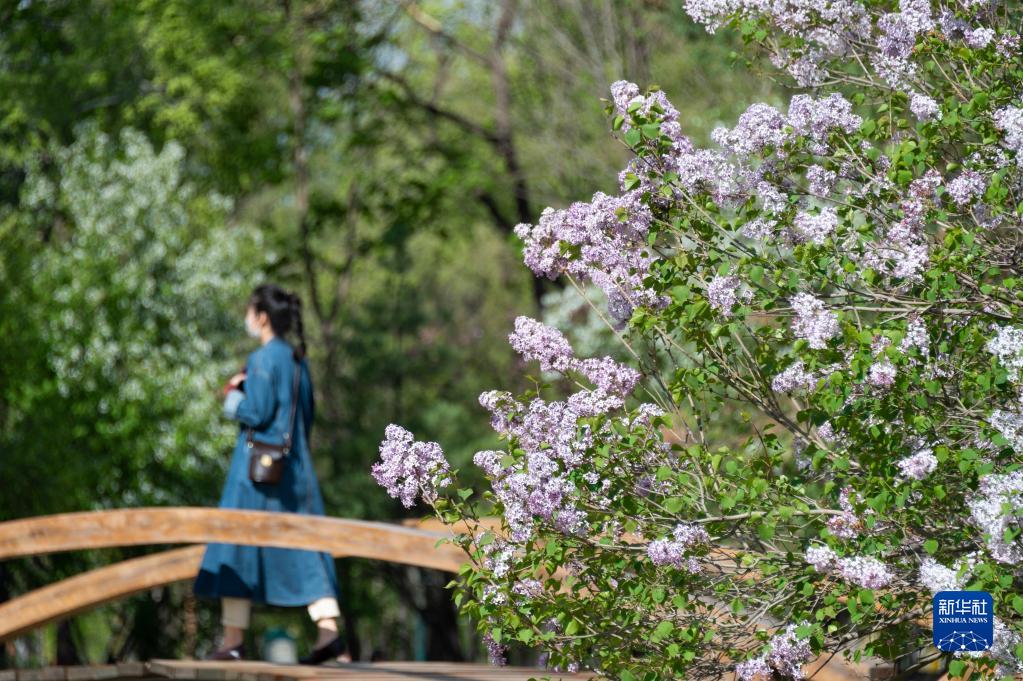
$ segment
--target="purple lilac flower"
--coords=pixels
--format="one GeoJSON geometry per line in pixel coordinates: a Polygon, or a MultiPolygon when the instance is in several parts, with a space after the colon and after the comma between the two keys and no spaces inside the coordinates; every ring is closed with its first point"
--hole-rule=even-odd
{"type": "Polygon", "coordinates": [[[616,361],[609,357],[589,358],[575,361],[574,368],[581,373],[601,391],[607,394],[624,398],[632,393],[642,376],[637,370],[616,361]]]}
{"type": "Polygon", "coordinates": [[[685,552],[698,545],[709,541],[709,537],[704,529],[698,525],[686,523],[680,523],[674,528],[671,539],[663,538],[650,542],[647,547],[647,552],[651,562],[657,565],[668,565],[691,572],[699,572],[701,568],[695,558],[685,556],[685,552]]]}
{"type": "Polygon", "coordinates": [[[906,334],[900,343],[900,350],[906,352],[915,346],[923,356],[927,356],[929,349],[929,340],[927,330],[923,320],[918,316],[911,319],[907,324],[906,334]]]}
{"type": "Polygon", "coordinates": [[[507,646],[497,643],[493,638],[489,630],[484,634],[483,638],[487,648],[489,659],[491,664],[499,666],[503,666],[507,664],[506,651],[507,653],[507,646]]]}
{"type": "Polygon", "coordinates": [[[495,540],[482,546],[481,551],[483,555],[483,567],[491,572],[494,577],[500,578],[507,574],[510,568],[510,564],[515,552],[514,546],[503,540],[499,539],[495,540]]]}
{"type": "Polygon", "coordinates": [[[994,627],[992,646],[984,651],[964,651],[965,655],[975,658],[980,657],[986,657],[995,661],[995,673],[999,678],[1006,677],[1016,677],[1023,672],[1023,662],[1015,652],[1017,647],[1023,640],[1022,636],[1006,625],[999,617],[993,616],[993,623],[994,627]]]}
{"type": "MultiPolygon", "coordinates": [[[[735,672],[737,681],[752,681],[757,678],[772,679],[777,675],[783,678],[804,680],[802,667],[812,659],[813,655],[806,637],[796,637],[797,625],[790,623],[782,633],[777,635],[771,640],[767,651],[758,657],[746,661],[737,665],[735,672]]],[[[808,626],[809,622],[800,622],[800,626],[808,626]]]]}
{"type": "Polygon", "coordinates": [[[837,175],[834,171],[828,170],[822,166],[818,165],[812,165],[807,169],[806,176],[809,186],[810,193],[821,197],[826,196],[831,193],[837,179],[837,175]]]}
{"type": "Polygon", "coordinates": [[[481,405],[492,413],[491,426],[497,433],[502,434],[509,433],[515,424],[521,422],[521,414],[525,411],[525,407],[516,401],[509,391],[503,391],[492,390],[481,393],[478,398],[481,405]]]}
{"type": "Polygon", "coordinates": [[[580,390],[569,396],[566,403],[568,408],[574,413],[577,418],[594,416],[606,413],[624,406],[624,400],[621,396],[599,390],[580,390]]]}
{"type": "Polygon", "coordinates": [[[854,556],[837,559],[837,569],[840,575],[846,580],[864,588],[873,589],[881,588],[889,584],[894,578],[885,564],[873,557],[854,556]]]}
{"type": "Polygon", "coordinates": [[[988,27],[978,27],[966,32],[964,39],[967,45],[973,49],[982,49],[988,46],[995,37],[995,30],[988,27]]]}
{"type": "Polygon", "coordinates": [[[766,220],[758,218],[746,223],[741,230],[741,234],[748,238],[759,240],[765,239],[773,234],[777,223],[772,220],[766,220]]]}
{"type": "Polygon", "coordinates": [[[1003,34],[998,37],[996,44],[996,51],[999,56],[1004,59],[1010,59],[1016,56],[1021,51],[1021,37],[1016,34],[1003,34]]]}
{"type": "Polygon", "coordinates": [[[902,473],[905,477],[921,480],[925,478],[937,468],[938,461],[930,448],[923,448],[908,457],[902,459],[896,463],[902,473]]]}
{"type": "Polygon", "coordinates": [[[842,510],[840,515],[831,516],[826,523],[828,530],[837,537],[843,539],[852,539],[858,537],[862,527],[862,523],[856,514],[851,499],[853,491],[851,487],[847,486],[842,489],[839,498],[839,504],[842,510]]]}
{"type": "Polygon", "coordinates": [[[940,120],[941,116],[941,111],[940,106],[937,101],[928,96],[913,92],[910,96],[910,109],[917,119],[922,121],[929,120],[940,120]]]}
{"type": "Polygon", "coordinates": [[[888,389],[893,386],[897,376],[897,371],[894,365],[888,359],[884,359],[871,365],[868,374],[868,381],[872,386],[883,389],[888,389]]]}
{"type": "Polygon", "coordinates": [[[757,679],[773,679],[773,671],[767,662],[764,656],[755,657],[738,664],[735,669],[735,676],[737,681],[754,681],[757,679]]]}
{"type": "Polygon", "coordinates": [[[594,281],[609,297],[624,296],[631,306],[646,305],[659,309],[670,301],[667,297],[647,288],[643,282],[656,258],[647,246],[647,235],[654,216],[642,201],[640,191],[630,191],[617,198],[597,192],[590,203],[575,202],[565,210],[544,209],[537,225],[518,224],[514,231],[525,243],[523,254],[526,265],[538,275],[553,279],[563,273],[594,281]],[[561,243],[576,247],[580,255],[571,258],[561,253],[561,243]]]}
{"type": "Polygon", "coordinates": [[[544,591],[542,583],[536,579],[528,578],[516,582],[512,587],[512,593],[531,599],[535,599],[541,597],[544,591]]]}
{"type": "Polygon", "coordinates": [[[832,132],[839,131],[852,133],[859,129],[863,118],[852,113],[852,104],[838,93],[833,93],[827,97],[815,99],[808,95],[796,95],[790,102],[787,120],[797,134],[805,135],[815,142],[818,149],[822,147],[832,132]]]}
{"type": "Polygon", "coordinates": [[[788,206],[788,196],[771,183],[765,181],[757,182],[756,191],[758,197],[761,201],[764,212],[772,214],[778,214],[786,210],[788,206]]]}
{"type": "Polygon", "coordinates": [[[742,282],[737,276],[730,275],[728,276],[715,276],[707,286],[707,298],[711,307],[719,311],[723,317],[728,318],[732,316],[734,307],[741,298],[745,303],[752,299],[752,291],[746,290],[739,292],[742,282]]]}
{"type": "Polygon", "coordinates": [[[961,590],[965,585],[977,562],[978,557],[976,552],[957,561],[951,569],[942,565],[929,556],[925,556],[921,561],[919,575],[920,583],[935,594],[941,591],[954,590],[961,590]],[[962,576],[958,575],[961,570],[965,571],[962,576]]]}
{"type": "Polygon", "coordinates": [[[784,144],[786,137],[784,130],[786,123],[785,117],[775,108],[763,103],[758,103],[750,106],[739,118],[736,126],[730,130],[723,127],[715,129],[712,133],[712,139],[722,147],[739,156],[752,156],[772,147],[779,147],[784,144]]]}
{"type": "Polygon", "coordinates": [[[478,451],[474,454],[473,461],[476,465],[483,469],[488,476],[494,477],[498,477],[505,473],[508,469],[501,465],[501,459],[505,456],[505,452],[492,450],[486,450],[482,451],[478,451]]]}
{"type": "Polygon", "coordinates": [[[997,409],[988,417],[988,422],[1003,435],[1013,449],[1018,452],[1023,452],[1023,413],[997,409]]]}
{"type": "Polygon", "coordinates": [[[1007,106],[996,111],[993,116],[996,128],[1004,133],[1003,142],[1010,150],[1015,152],[1017,165],[1023,167],[1023,108],[1011,106],[1007,106]]]}
{"type": "Polygon", "coordinates": [[[1023,541],[1016,539],[1010,543],[1005,541],[1004,534],[1009,527],[1023,521],[1023,471],[1016,471],[1006,474],[989,474],[982,477],[978,489],[978,493],[969,503],[972,523],[989,536],[987,546],[990,555],[997,561],[1008,564],[1019,564],[1023,559],[1023,541]],[[1003,510],[1004,505],[1008,506],[1008,511],[1003,510]]]}
{"type": "Polygon", "coordinates": [[[617,113],[628,118],[628,109],[630,104],[634,101],[641,99],[640,88],[635,84],[624,80],[620,80],[610,84],[610,89],[612,96],[612,100],[617,113]]]}
{"type": "Polygon", "coordinates": [[[984,345],[988,352],[995,355],[1000,363],[1007,371],[1011,381],[1016,382],[1020,381],[1020,373],[1023,368],[1023,327],[1011,326],[998,327],[997,334],[984,345]]]}
{"type": "Polygon", "coordinates": [[[805,558],[806,562],[814,567],[817,572],[827,572],[835,566],[838,556],[831,548],[824,545],[815,545],[807,548],[805,552],[805,558]]]}
{"type": "Polygon", "coordinates": [[[945,37],[951,40],[959,39],[963,38],[967,30],[970,28],[968,23],[956,16],[951,9],[943,9],[938,19],[938,24],[945,37]]]}
{"type": "Polygon", "coordinates": [[[809,241],[820,246],[835,231],[838,225],[838,215],[833,207],[824,207],[816,215],[805,211],[798,212],[794,220],[794,227],[799,241],[809,241]]]}
{"type": "Polygon", "coordinates": [[[840,334],[840,327],[838,319],[834,313],[827,310],[824,303],[809,293],[798,293],[791,299],[791,304],[796,313],[796,318],[792,323],[792,329],[796,337],[806,339],[812,349],[823,349],[827,347],[827,341],[840,334]]]}
{"type": "Polygon", "coordinates": [[[962,208],[968,206],[973,200],[982,196],[986,189],[987,184],[985,178],[979,172],[972,170],[964,170],[957,178],[947,183],[946,188],[950,196],[957,207],[962,208]]]}
{"type": "Polygon", "coordinates": [[[410,432],[395,424],[389,424],[385,430],[385,438],[379,446],[381,461],[372,465],[372,476],[377,483],[385,488],[389,495],[400,500],[405,507],[411,507],[420,492],[424,501],[429,503],[436,498],[436,488],[449,483],[450,467],[439,445],[434,442],[415,442],[410,432]]]}
{"type": "Polygon", "coordinates": [[[535,360],[539,361],[542,370],[563,372],[568,369],[574,358],[573,349],[563,334],[558,330],[526,316],[517,316],[514,323],[515,331],[508,336],[511,346],[528,361],[535,360]]]}
{"type": "Polygon", "coordinates": [[[812,374],[805,370],[803,360],[797,360],[774,378],[772,382],[772,389],[776,392],[788,393],[800,389],[812,389],[816,382],[812,374]]]}
{"type": "Polygon", "coordinates": [[[749,198],[756,184],[756,177],[749,169],[731,162],[722,152],[714,150],[695,150],[690,153],[679,155],[675,161],[675,170],[684,189],[693,194],[707,191],[716,204],[723,207],[741,203],[749,198]]]}

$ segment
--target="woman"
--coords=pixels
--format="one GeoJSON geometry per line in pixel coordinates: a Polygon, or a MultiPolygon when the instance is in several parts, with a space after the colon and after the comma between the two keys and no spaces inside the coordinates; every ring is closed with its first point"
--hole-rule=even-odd
{"type": "MultiPolygon", "coordinates": [[[[324,515],[323,501],[310,457],[308,442],[314,408],[312,385],[305,357],[306,347],[302,324],[300,298],[271,283],[257,287],[248,301],[245,323],[248,334],[261,340],[261,347],[248,355],[245,371],[232,377],[226,386],[223,413],[239,422],[239,431],[227,479],[218,507],[324,515]],[[246,445],[247,428],[253,428],[253,439],[281,444],[289,420],[295,367],[301,368],[292,444],[281,480],[275,484],[253,482],[248,478],[249,454],[246,445]],[[295,349],[282,337],[293,328],[299,340],[295,349]]],[[[349,661],[342,638],[338,635],[338,588],[333,559],[330,553],[293,549],[210,543],[193,586],[196,595],[222,599],[223,640],[221,646],[206,659],[235,660],[244,658],[244,635],[253,601],[280,606],[305,606],[318,628],[318,639],[311,654],[299,662],[315,665],[334,658],[349,661]]]]}

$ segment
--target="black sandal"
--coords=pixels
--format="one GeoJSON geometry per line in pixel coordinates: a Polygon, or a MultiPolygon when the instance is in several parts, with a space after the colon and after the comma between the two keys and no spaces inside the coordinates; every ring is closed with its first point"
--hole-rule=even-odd
{"type": "Polygon", "coordinates": [[[318,665],[329,660],[335,659],[346,651],[346,645],[342,637],[338,636],[331,642],[319,648],[314,648],[310,655],[300,658],[299,663],[305,665],[318,665]]]}

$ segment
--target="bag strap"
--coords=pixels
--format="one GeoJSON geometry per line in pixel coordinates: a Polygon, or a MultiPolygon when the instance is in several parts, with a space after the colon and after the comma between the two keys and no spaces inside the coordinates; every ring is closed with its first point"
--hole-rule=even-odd
{"type": "MultiPolygon", "coordinates": [[[[301,377],[301,363],[296,359],[293,383],[292,398],[289,414],[288,427],[284,435],[283,454],[286,455],[290,452],[291,444],[291,435],[296,414],[300,379],[301,377]]],[[[254,429],[249,425],[247,436],[247,442],[252,443],[254,429]]]]}

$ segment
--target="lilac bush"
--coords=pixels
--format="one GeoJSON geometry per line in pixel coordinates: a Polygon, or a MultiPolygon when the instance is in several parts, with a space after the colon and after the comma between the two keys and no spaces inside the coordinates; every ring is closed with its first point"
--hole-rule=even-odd
{"type": "Polygon", "coordinates": [[[734,29],[804,90],[782,107],[754,103],[732,127],[713,131],[713,148],[696,147],[666,95],[621,80],[610,86],[611,128],[635,153],[618,177],[620,193],[545,211],[536,225],[518,225],[526,265],[537,275],[597,286],[607,295],[608,322],[620,335],[630,359],[578,358],[561,331],[519,318],[509,341],[525,357],[564,379],[517,396],[496,389],[479,396],[506,448],[475,455],[491,487],[478,497],[454,484],[434,499],[432,483],[389,490],[420,489],[448,523],[496,513],[502,527],[457,535],[473,560],[460,579],[458,602],[479,621],[496,660],[511,641],[542,648],[553,668],[588,668],[618,679],[717,678],[735,672],[741,679],[802,678],[804,665],[819,655],[868,656],[891,661],[905,674],[938,661],[953,677],[996,678],[1023,673],[1023,326],[1020,322],[1023,261],[1023,67],[1018,4],[962,1],[686,0],[687,15],[711,31],[734,29]],[[930,646],[931,597],[948,588],[985,589],[994,599],[995,641],[987,652],[942,653],[930,646]],[[746,430],[714,428],[730,418],[746,430]]]}

